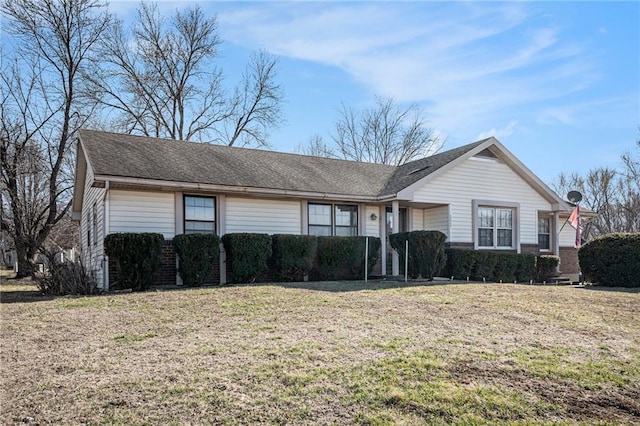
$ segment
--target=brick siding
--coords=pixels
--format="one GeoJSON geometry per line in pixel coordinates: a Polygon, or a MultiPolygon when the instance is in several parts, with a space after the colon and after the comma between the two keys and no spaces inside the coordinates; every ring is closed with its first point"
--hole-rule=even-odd
{"type": "Polygon", "coordinates": [[[560,247],[560,270],[562,274],[576,274],[580,273],[578,258],[578,250],[572,247],[560,247]]]}

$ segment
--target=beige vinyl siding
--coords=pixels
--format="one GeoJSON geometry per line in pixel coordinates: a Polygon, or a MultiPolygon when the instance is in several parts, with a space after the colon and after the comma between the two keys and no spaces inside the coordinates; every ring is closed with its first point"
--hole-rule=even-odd
{"type": "Polygon", "coordinates": [[[129,232],[151,232],[163,234],[165,239],[172,239],[175,234],[175,202],[173,193],[142,191],[111,190],[109,195],[110,209],[110,233],[129,232]]]}
{"type": "Polygon", "coordinates": [[[423,211],[422,209],[412,208],[410,214],[412,223],[411,224],[410,230],[415,231],[425,230],[424,225],[424,218],[423,211]]]}
{"type": "Polygon", "coordinates": [[[99,286],[102,288],[103,282],[103,265],[102,261],[104,256],[103,244],[104,234],[104,209],[103,204],[105,189],[92,187],[94,181],[94,177],[90,167],[87,168],[81,219],[81,235],[82,261],[86,268],[95,274],[99,286]],[[93,223],[94,205],[96,205],[96,224],[97,232],[95,237],[93,223]],[[88,241],[88,236],[89,230],[91,233],[91,241],[88,241]],[[94,236],[96,242],[94,245],[94,236]]]}
{"type": "Polygon", "coordinates": [[[414,201],[419,202],[450,204],[451,234],[448,241],[457,242],[472,242],[472,200],[489,200],[499,202],[520,203],[520,244],[537,244],[537,210],[551,210],[551,204],[546,200],[508,166],[498,161],[471,158],[432,180],[414,192],[414,201]]]}
{"type": "Polygon", "coordinates": [[[559,238],[559,245],[562,247],[574,247],[576,234],[576,229],[572,227],[570,223],[568,223],[566,217],[561,217],[559,222],[559,226],[562,227],[564,223],[564,227],[560,233],[559,238]]]}
{"type": "Polygon", "coordinates": [[[365,209],[365,217],[359,220],[365,220],[365,236],[378,237],[380,236],[380,220],[384,220],[379,217],[380,215],[380,207],[372,205],[367,205],[365,209]],[[372,220],[370,216],[375,213],[376,220],[372,220]]]}
{"type": "Polygon", "coordinates": [[[227,197],[225,214],[226,222],[226,228],[222,233],[237,233],[242,232],[276,234],[301,234],[301,203],[298,201],[293,201],[262,199],[236,198],[227,197]]]}
{"type": "Polygon", "coordinates": [[[440,207],[432,208],[424,210],[424,230],[434,230],[439,231],[443,233],[448,236],[449,232],[449,210],[448,206],[442,206],[440,207]]]}

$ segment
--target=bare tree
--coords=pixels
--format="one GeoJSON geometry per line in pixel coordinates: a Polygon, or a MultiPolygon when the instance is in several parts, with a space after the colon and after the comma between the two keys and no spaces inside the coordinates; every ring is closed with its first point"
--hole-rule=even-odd
{"type": "Polygon", "coordinates": [[[578,190],[584,195],[581,205],[599,214],[594,219],[586,224],[583,233],[584,239],[590,239],[596,236],[616,232],[640,232],[640,155],[636,160],[631,153],[626,153],[621,156],[621,168],[617,170],[612,168],[603,167],[592,169],[584,176],[574,173],[569,175],[561,174],[556,183],[552,185],[558,194],[566,194],[571,190],[578,190]]]}
{"type": "Polygon", "coordinates": [[[443,145],[433,130],[428,126],[421,109],[413,104],[405,108],[400,107],[392,98],[385,98],[377,96],[373,107],[359,112],[342,104],[339,117],[335,125],[335,132],[333,138],[342,157],[346,159],[383,164],[400,165],[420,157],[435,153],[443,145]]]}
{"type": "Polygon", "coordinates": [[[2,224],[12,237],[17,253],[20,278],[32,273],[32,260],[56,224],[64,217],[70,206],[71,172],[68,168],[74,134],[92,112],[94,104],[86,101],[82,76],[84,69],[92,59],[94,46],[107,27],[110,20],[101,3],[94,0],[5,0],[0,7],[9,24],[7,29],[15,38],[13,49],[15,56],[8,69],[4,69],[1,77],[2,93],[0,115],[0,150],[2,203],[3,207],[2,224]]]}
{"type": "Polygon", "coordinates": [[[126,31],[123,21],[116,21],[101,45],[103,62],[91,72],[97,101],[101,101],[106,113],[114,113],[116,125],[124,132],[183,140],[211,140],[230,145],[245,143],[266,144],[267,130],[279,122],[280,106],[282,95],[275,81],[277,60],[263,52],[253,55],[240,87],[228,97],[223,84],[223,74],[215,62],[221,42],[218,34],[216,17],[207,17],[199,6],[178,11],[168,20],[161,15],[155,3],[141,3],[136,22],[130,31],[126,31]]]}
{"type": "Polygon", "coordinates": [[[308,138],[306,144],[301,144],[296,147],[296,152],[305,155],[320,157],[331,158],[338,158],[333,148],[327,144],[324,140],[321,135],[315,134],[308,138]]]}
{"type": "Polygon", "coordinates": [[[283,121],[281,107],[283,95],[282,90],[276,80],[278,59],[262,50],[252,54],[248,65],[242,79],[241,86],[236,89],[226,128],[233,131],[227,133],[227,144],[231,146],[239,142],[243,145],[254,143],[261,145],[268,145],[267,132],[271,127],[276,127],[283,121]]]}

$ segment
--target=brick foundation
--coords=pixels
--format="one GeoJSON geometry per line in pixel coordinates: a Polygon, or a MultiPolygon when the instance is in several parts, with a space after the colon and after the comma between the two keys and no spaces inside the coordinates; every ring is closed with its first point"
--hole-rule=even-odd
{"type": "Polygon", "coordinates": [[[578,250],[573,247],[560,247],[560,270],[562,274],[579,274],[580,272],[578,257],[578,250]]]}
{"type": "Polygon", "coordinates": [[[165,240],[163,243],[161,258],[161,268],[154,285],[176,285],[176,255],[175,248],[171,240],[165,240]]]}

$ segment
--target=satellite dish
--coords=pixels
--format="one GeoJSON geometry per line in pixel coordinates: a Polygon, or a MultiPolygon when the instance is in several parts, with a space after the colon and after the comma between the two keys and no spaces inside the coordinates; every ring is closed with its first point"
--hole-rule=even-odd
{"type": "Polygon", "coordinates": [[[573,203],[579,203],[582,199],[582,194],[578,191],[577,191],[573,190],[575,191],[570,191],[567,195],[568,200],[573,203]]]}

